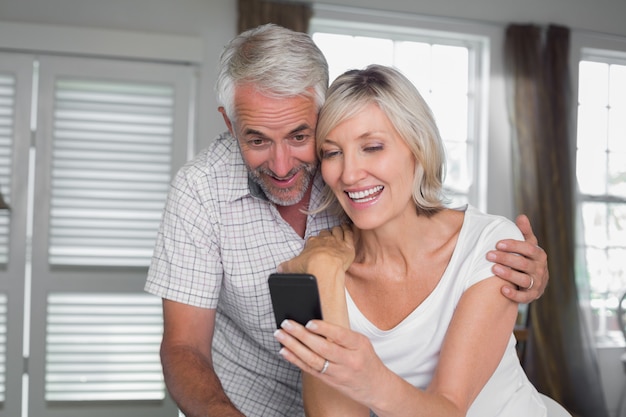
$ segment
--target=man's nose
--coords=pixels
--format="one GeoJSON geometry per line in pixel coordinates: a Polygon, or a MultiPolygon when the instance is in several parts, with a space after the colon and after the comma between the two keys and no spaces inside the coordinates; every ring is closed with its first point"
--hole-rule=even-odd
{"type": "Polygon", "coordinates": [[[270,168],[275,175],[279,177],[285,177],[290,172],[292,168],[291,159],[291,153],[288,145],[282,144],[276,144],[272,146],[269,164],[270,168]]]}

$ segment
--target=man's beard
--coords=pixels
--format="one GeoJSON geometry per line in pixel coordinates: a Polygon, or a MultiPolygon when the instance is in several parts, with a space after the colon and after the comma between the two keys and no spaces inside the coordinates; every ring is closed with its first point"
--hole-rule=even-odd
{"type": "Polygon", "coordinates": [[[278,178],[272,171],[266,168],[262,167],[253,170],[249,168],[249,177],[261,188],[268,199],[273,203],[280,206],[288,206],[296,204],[302,200],[310,185],[316,172],[317,164],[302,164],[292,169],[284,178],[289,178],[303,170],[303,174],[295,184],[288,188],[279,188],[272,184],[266,177],[278,178]]]}

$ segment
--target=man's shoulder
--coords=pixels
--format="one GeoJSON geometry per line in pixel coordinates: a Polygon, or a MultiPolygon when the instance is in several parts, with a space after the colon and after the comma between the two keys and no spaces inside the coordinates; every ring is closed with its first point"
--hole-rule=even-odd
{"type": "Polygon", "coordinates": [[[239,150],[235,140],[228,132],[224,132],[211,141],[208,145],[198,152],[193,158],[183,165],[181,169],[187,175],[205,175],[209,172],[219,172],[223,174],[228,172],[230,167],[243,165],[239,150]]]}
{"type": "Polygon", "coordinates": [[[214,201],[231,201],[239,196],[248,192],[248,180],[247,169],[241,155],[237,141],[227,132],[221,134],[179,169],[173,184],[175,186],[184,183],[186,187],[194,190],[203,199],[214,201]]]}

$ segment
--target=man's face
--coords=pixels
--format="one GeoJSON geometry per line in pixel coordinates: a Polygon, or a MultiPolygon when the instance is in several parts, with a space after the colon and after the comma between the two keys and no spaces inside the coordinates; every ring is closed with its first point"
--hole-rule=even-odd
{"type": "Polygon", "coordinates": [[[317,107],[312,97],[273,98],[262,95],[251,86],[238,86],[235,95],[235,108],[236,120],[230,121],[222,109],[220,109],[232,135],[237,138],[243,158],[248,168],[251,178],[262,188],[269,200],[278,205],[285,206],[293,205],[301,201],[311,183],[317,167],[317,160],[315,152],[315,130],[317,118],[317,107]]]}

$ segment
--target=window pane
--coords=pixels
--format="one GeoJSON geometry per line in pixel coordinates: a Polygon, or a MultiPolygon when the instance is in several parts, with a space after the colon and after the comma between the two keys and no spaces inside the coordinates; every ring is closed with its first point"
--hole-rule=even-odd
{"type": "MultiPolygon", "coordinates": [[[[15,118],[15,98],[16,94],[15,77],[13,74],[0,72],[0,192],[5,202],[10,204],[11,186],[11,168],[15,118]]],[[[9,212],[6,210],[0,210],[0,264],[6,264],[8,260],[9,218],[9,212]]]]}
{"type": "Polygon", "coordinates": [[[7,340],[7,295],[3,293],[0,296],[0,402],[5,402],[6,386],[6,362],[7,340]]]}
{"type": "Polygon", "coordinates": [[[622,65],[611,65],[609,72],[610,81],[609,102],[611,108],[626,108],[626,94],[623,93],[626,91],[626,66],[622,65]]]}
{"type": "Polygon", "coordinates": [[[395,43],[395,61],[394,65],[413,83],[424,97],[427,101],[431,91],[432,68],[430,64],[431,60],[431,45],[423,42],[399,41],[395,43]]]}
{"type": "Polygon", "coordinates": [[[324,53],[329,65],[329,77],[331,82],[339,75],[350,69],[360,69],[374,62],[385,65],[391,65],[393,61],[394,51],[393,52],[394,45],[392,41],[388,39],[317,32],[313,35],[313,39],[318,46],[324,53]]]}
{"type": "Polygon", "coordinates": [[[448,189],[460,193],[466,192],[471,184],[472,173],[470,171],[468,164],[468,155],[471,154],[466,143],[462,142],[450,142],[446,144],[447,160],[447,174],[445,180],[447,190],[448,189]]]}
{"type": "MultiPolygon", "coordinates": [[[[616,105],[611,107],[610,112],[608,130],[608,146],[611,151],[618,152],[626,152],[626,106],[620,106],[616,105]]],[[[626,165],[625,161],[624,165],[626,165]]]]}
{"type": "Polygon", "coordinates": [[[51,206],[49,264],[87,265],[148,266],[170,178],[173,128],[173,87],[165,85],[131,84],[74,79],[61,79],[56,81],[53,141],[52,192],[51,206]]]}
{"type": "Polygon", "coordinates": [[[454,46],[442,45],[433,45],[432,52],[433,91],[436,93],[447,94],[457,94],[460,92],[466,93],[468,90],[469,57],[467,48],[454,46]]]}
{"type": "Polygon", "coordinates": [[[595,330],[600,342],[616,343],[612,334],[618,334],[621,344],[623,341],[616,322],[615,311],[619,299],[626,290],[626,166],[626,102],[623,92],[626,87],[626,66],[603,62],[582,61],[580,65],[577,152],[577,176],[583,225],[582,235],[576,238],[581,247],[576,252],[583,256],[576,261],[583,268],[577,272],[589,282],[595,330]]]}
{"type": "MultiPolygon", "coordinates": [[[[608,233],[608,244],[609,246],[626,248],[626,203],[620,204],[609,204],[608,233]]],[[[622,269],[626,271],[626,258],[622,257],[620,260],[622,267],[622,269]]],[[[626,284],[624,287],[626,291],[626,284]]]]}
{"type": "Polygon", "coordinates": [[[372,63],[394,66],[412,81],[432,109],[446,147],[448,170],[445,187],[455,205],[466,203],[470,189],[474,183],[474,146],[472,127],[478,124],[469,120],[470,114],[474,114],[474,98],[470,94],[470,51],[468,47],[454,46],[436,42],[436,38],[432,37],[432,42],[413,41],[404,39],[393,40],[391,30],[388,38],[365,37],[316,32],[312,35],[313,39],[323,52],[328,61],[332,79],[349,68],[362,68],[372,63]]]}
{"type": "Polygon", "coordinates": [[[609,155],[609,159],[608,163],[609,167],[608,178],[608,193],[613,196],[624,198],[626,198],[626,152],[611,152],[609,155]]]}
{"type": "Polygon", "coordinates": [[[596,106],[584,104],[580,105],[578,111],[578,121],[577,132],[578,130],[577,144],[578,148],[586,151],[593,150],[606,151],[607,135],[608,111],[605,103],[603,106],[596,106]]]}
{"type": "Polygon", "coordinates": [[[45,397],[47,401],[95,401],[118,400],[162,400],[166,394],[160,362],[159,352],[162,330],[160,298],[144,294],[125,295],[121,294],[55,293],[48,296],[47,336],[46,341],[46,390],[45,397]]]}
{"type": "Polygon", "coordinates": [[[608,241],[608,205],[605,203],[582,203],[582,212],[584,236],[584,242],[587,247],[605,248],[608,241]]]}
{"type": "Polygon", "coordinates": [[[606,194],[606,171],[607,159],[606,152],[599,150],[577,150],[577,176],[579,191],[584,194],[593,195],[602,195],[606,194]]]}
{"type": "Polygon", "coordinates": [[[586,61],[582,61],[579,66],[579,95],[578,100],[580,105],[605,106],[608,102],[608,65],[604,63],[586,61]]]}

